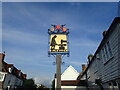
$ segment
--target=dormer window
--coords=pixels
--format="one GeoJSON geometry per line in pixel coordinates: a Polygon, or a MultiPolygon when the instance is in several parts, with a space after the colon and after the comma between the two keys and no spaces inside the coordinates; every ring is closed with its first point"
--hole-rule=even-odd
{"type": "Polygon", "coordinates": [[[0,81],[4,81],[5,75],[6,74],[8,73],[0,72],[0,81]]]}
{"type": "Polygon", "coordinates": [[[102,53],[101,51],[103,62],[104,64],[108,61],[113,57],[111,46],[109,40],[104,46],[102,49],[102,53]]]}
{"type": "Polygon", "coordinates": [[[21,72],[20,71],[19,76],[21,76],[21,72]]]}
{"type": "Polygon", "coordinates": [[[100,57],[99,54],[96,54],[96,57],[99,61],[100,57]]]}
{"type": "Polygon", "coordinates": [[[11,73],[12,72],[12,68],[8,68],[9,73],[11,73]]]}

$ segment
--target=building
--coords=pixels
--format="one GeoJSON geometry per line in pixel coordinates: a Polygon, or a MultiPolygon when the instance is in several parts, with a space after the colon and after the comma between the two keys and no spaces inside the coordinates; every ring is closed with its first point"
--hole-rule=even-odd
{"type": "Polygon", "coordinates": [[[77,71],[78,70],[73,69],[75,68],[73,67],[70,65],[69,65],[66,70],[62,73],[61,78],[61,80],[76,80],[79,74],[77,71]]]}
{"type": "MultiPolygon", "coordinates": [[[[83,85],[85,85],[85,81],[83,80],[84,81],[80,80],[82,81],[78,80],[77,79],[79,75],[79,74],[70,64],[67,69],[62,73],[61,78],[61,90],[66,90],[67,89],[74,90],[78,90],[76,89],[80,90],[81,87],[81,90],[86,90],[86,87],[83,85]]],[[[57,80],[55,75],[55,77],[55,88],[56,86],[57,80]]]]}
{"type": "Polygon", "coordinates": [[[96,88],[100,90],[107,90],[105,89],[114,90],[120,90],[120,17],[116,17],[113,21],[111,25],[108,30],[103,32],[103,38],[95,53],[92,58],[89,58],[89,62],[87,67],[81,75],[80,73],[78,80],[86,80],[87,84],[85,85],[87,86],[89,90],[94,90],[92,89],[96,90],[96,88]]]}
{"type": "Polygon", "coordinates": [[[1,89],[5,90],[3,89],[8,90],[10,89],[11,90],[13,89],[22,87],[23,82],[26,78],[26,74],[23,74],[20,69],[19,71],[13,64],[9,64],[4,61],[5,55],[6,54],[0,53],[0,89],[3,90],[1,89]]]}

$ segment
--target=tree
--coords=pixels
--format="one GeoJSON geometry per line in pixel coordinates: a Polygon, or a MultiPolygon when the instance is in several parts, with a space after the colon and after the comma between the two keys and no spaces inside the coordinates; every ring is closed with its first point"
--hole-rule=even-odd
{"type": "Polygon", "coordinates": [[[37,86],[37,90],[49,90],[51,89],[47,87],[41,84],[42,85],[37,86]]]}
{"type": "Polygon", "coordinates": [[[36,90],[36,85],[33,79],[32,78],[30,79],[26,79],[23,83],[23,90],[36,90]]]}
{"type": "Polygon", "coordinates": [[[51,88],[52,86],[52,88],[50,89],[55,90],[55,78],[52,82],[51,88]]]}

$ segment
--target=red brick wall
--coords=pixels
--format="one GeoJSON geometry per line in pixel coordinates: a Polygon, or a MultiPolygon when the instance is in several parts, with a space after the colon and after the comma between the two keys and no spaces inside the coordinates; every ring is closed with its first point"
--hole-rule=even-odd
{"type": "Polygon", "coordinates": [[[0,71],[2,71],[2,54],[0,54],[0,71]]]}
{"type": "Polygon", "coordinates": [[[0,54],[0,71],[2,71],[2,61],[4,60],[5,54],[1,53],[0,54]]]}
{"type": "Polygon", "coordinates": [[[82,71],[84,71],[86,67],[85,64],[82,64],[82,71]]]}
{"type": "Polygon", "coordinates": [[[2,89],[2,82],[0,82],[0,89],[2,89]]]}

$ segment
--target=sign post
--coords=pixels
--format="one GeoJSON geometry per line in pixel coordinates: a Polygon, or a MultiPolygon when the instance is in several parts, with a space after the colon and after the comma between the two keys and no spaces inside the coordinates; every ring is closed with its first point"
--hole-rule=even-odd
{"type": "Polygon", "coordinates": [[[61,88],[61,65],[62,59],[61,58],[61,54],[58,54],[56,57],[56,71],[57,83],[57,87],[56,85],[57,90],[60,90],[61,88]]]}
{"type": "Polygon", "coordinates": [[[57,85],[55,88],[58,90],[61,90],[61,69],[62,57],[61,59],[62,55],[66,55],[69,56],[69,52],[68,43],[69,45],[68,39],[69,29],[68,29],[64,27],[66,25],[50,25],[54,27],[50,29],[48,29],[48,33],[50,38],[49,39],[49,44],[48,42],[49,46],[48,54],[49,56],[54,55],[56,56],[56,71],[57,85]]]}

